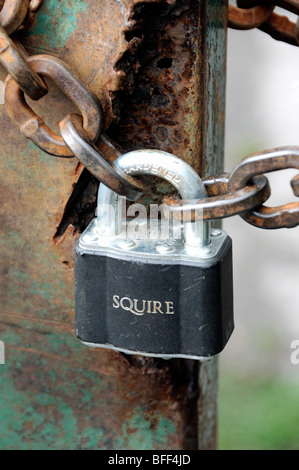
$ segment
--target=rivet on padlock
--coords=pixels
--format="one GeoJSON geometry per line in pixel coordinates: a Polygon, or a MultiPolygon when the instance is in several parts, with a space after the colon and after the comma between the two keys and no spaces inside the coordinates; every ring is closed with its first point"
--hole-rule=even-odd
{"type": "MultiPolygon", "coordinates": [[[[219,230],[209,236],[209,223],[201,221],[184,223],[183,238],[140,237],[128,238],[126,230],[131,222],[119,217],[119,196],[101,183],[98,198],[98,214],[78,240],[75,250],[76,306],[76,334],[82,342],[90,346],[110,348],[129,353],[165,358],[180,357],[205,360],[217,354],[223,349],[233,330],[232,269],[232,259],[231,241],[224,231],[219,230]]],[[[158,176],[170,182],[184,199],[197,199],[206,195],[204,186],[199,176],[186,162],[168,153],[152,150],[142,150],[126,153],[114,162],[129,175],[148,174],[158,176]]]]}

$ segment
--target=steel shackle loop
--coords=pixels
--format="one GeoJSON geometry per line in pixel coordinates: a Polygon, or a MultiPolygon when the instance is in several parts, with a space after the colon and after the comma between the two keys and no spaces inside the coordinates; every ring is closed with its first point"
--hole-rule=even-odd
{"type": "MultiPolygon", "coordinates": [[[[182,199],[193,199],[206,197],[206,190],[202,181],[198,174],[183,160],[167,152],[156,150],[145,149],[128,152],[113,162],[129,175],[141,175],[145,174],[159,177],[171,183],[179,193],[182,199]]],[[[210,244],[209,231],[209,222],[203,221],[191,222],[187,221],[184,225],[184,232],[185,242],[187,246],[204,246],[210,244]]],[[[101,183],[98,192],[98,208],[103,205],[105,207],[110,206],[117,207],[118,195],[101,183]]],[[[97,211],[98,218],[97,225],[97,230],[100,235],[107,236],[111,236],[107,222],[107,218],[101,219],[97,211]]],[[[111,220],[113,227],[117,227],[117,221],[111,220]]],[[[116,228],[116,234],[120,233],[120,228],[116,228]]]]}

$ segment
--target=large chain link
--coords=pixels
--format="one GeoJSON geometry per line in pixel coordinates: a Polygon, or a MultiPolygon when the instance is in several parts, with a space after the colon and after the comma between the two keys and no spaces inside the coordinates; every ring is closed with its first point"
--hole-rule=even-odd
{"type": "Polygon", "coordinates": [[[146,191],[146,187],[140,181],[129,176],[115,165],[108,163],[106,159],[111,153],[111,147],[102,135],[104,123],[102,107],[99,102],[82,82],[75,75],[63,61],[48,55],[36,55],[30,57],[20,45],[13,42],[9,35],[22,26],[30,13],[35,12],[41,0],[5,0],[0,15],[0,61],[8,73],[5,83],[4,92],[4,98],[7,111],[9,115],[18,125],[21,132],[41,149],[51,155],[68,158],[75,156],[101,181],[107,186],[132,200],[138,199],[142,193],[146,191]],[[68,146],[69,139],[64,125],[62,125],[66,139],[54,133],[30,107],[25,100],[25,95],[37,101],[49,91],[43,77],[52,79],[55,83],[73,102],[81,112],[82,119],[76,119],[76,134],[84,136],[86,146],[91,147],[97,143],[97,152],[93,148],[92,160],[87,161],[73,145],[68,146]]]}
{"type": "MultiPolygon", "coordinates": [[[[276,207],[267,207],[262,204],[270,196],[271,192],[267,178],[262,174],[290,168],[299,169],[299,147],[291,146],[278,148],[267,150],[247,156],[234,168],[232,172],[221,177],[210,178],[204,182],[207,188],[212,187],[206,191],[214,196],[196,201],[178,201],[172,198],[165,199],[167,212],[172,212],[180,218],[185,211],[191,211],[191,219],[203,218],[205,220],[223,218],[238,214],[247,222],[257,227],[266,229],[289,228],[299,225],[299,202],[289,203],[276,207]]],[[[294,195],[299,197],[299,175],[295,175],[290,182],[294,195]]]]}
{"type": "Polygon", "coordinates": [[[292,45],[299,46],[299,22],[293,23],[288,17],[279,15],[273,11],[277,5],[278,6],[299,16],[299,0],[259,0],[237,0],[237,7],[229,4],[228,17],[228,25],[230,28],[244,30],[257,28],[268,34],[273,38],[287,43],[292,45]]]}
{"type": "MultiPolygon", "coordinates": [[[[48,55],[36,55],[30,57],[24,49],[10,38],[11,33],[26,26],[42,0],[5,0],[0,13],[0,61],[8,73],[5,83],[5,104],[9,115],[17,124],[23,134],[45,152],[58,157],[70,158],[76,156],[91,173],[108,187],[131,200],[137,200],[142,194],[148,192],[147,187],[141,180],[130,176],[112,163],[121,153],[103,134],[104,124],[102,106],[88,89],[63,61],[48,55]],[[66,116],[59,124],[60,135],[55,134],[31,108],[26,101],[26,95],[37,101],[49,91],[44,78],[50,78],[73,102],[81,112],[81,116],[77,115],[66,116]]],[[[226,173],[210,177],[204,181],[208,197],[197,201],[179,201],[168,198],[165,202],[166,211],[172,212],[174,217],[182,217],[185,211],[193,211],[193,221],[197,217],[198,209],[205,220],[224,218],[239,214],[248,222],[258,227],[272,229],[299,225],[299,202],[271,208],[263,205],[271,193],[269,183],[263,173],[289,168],[299,168],[299,147],[283,147],[254,154],[245,158],[230,174],[226,173]]],[[[229,25],[239,29],[246,29],[257,27],[266,29],[275,23],[277,16],[273,11],[274,6],[273,2],[263,1],[258,4],[252,0],[239,0],[238,5],[243,8],[229,7],[229,25]]],[[[277,0],[275,4],[299,14],[299,0],[277,0]]],[[[294,195],[299,196],[299,175],[291,180],[294,195]]],[[[296,24],[288,37],[288,42],[297,44],[296,24]]],[[[275,35],[279,31],[275,26],[275,35]]]]}

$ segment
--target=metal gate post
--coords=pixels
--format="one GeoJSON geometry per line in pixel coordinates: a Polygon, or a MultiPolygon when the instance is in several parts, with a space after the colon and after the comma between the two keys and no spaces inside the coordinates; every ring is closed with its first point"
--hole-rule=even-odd
{"type": "MultiPolygon", "coordinates": [[[[192,360],[172,360],[166,361],[124,355],[111,351],[86,349],[73,335],[73,246],[78,234],[87,224],[94,213],[97,184],[94,179],[73,160],[56,159],[41,152],[23,137],[9,119],[2,105],[0,109],[2,167],[0,217],[1,295],[0,339],[5,345],[5,364],[0,366],[0,449],[162,449],[210,449],[216,447],[216,386],[217,366],[216,361],[202,365],[192,360]]],[[[225,0],[146,0],[106,0],[102,2],[75,0],[68,1],[44,0],[33,29],[21,35],[21,40],[31,53],[50,52],[64,59],[103,103],[108,135],[127,150],[138,148],[158,148],[175,154],[189,163],[203,176],[221,171],[223,158],[227,4],[225,0]]],[[[73,107],[55,88],[50,95],[34,106],[52,122],[73,107]]],[[[155,180],[150,198],[155,198],[158,191],[165,193],[167,186],[155,180]]]]}

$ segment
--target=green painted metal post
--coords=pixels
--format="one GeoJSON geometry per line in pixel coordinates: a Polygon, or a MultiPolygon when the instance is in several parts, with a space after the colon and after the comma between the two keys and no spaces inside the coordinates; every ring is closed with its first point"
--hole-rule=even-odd
{"type": "MultiPolygon", "coordinates": [[[[43,153],[23,137],[0,105],[0,147],[2,167],[0,217],[1,292],[0,319],[0,339],[5,344],[5,364],[0,364],[0,449],[89,449],[134,450],[208,449],[216,447],[217,361],[201,365],[197,361],[179,360],[166,361],[127,356],[111,351],[87,349],[75,337],[73,331],[73,246],[78,234],[87,223],[95,206],[96,182],[82,171],[75,160],[56,159],[43,153]],[[79,200],[73,201],[71,194],[80,183],[79,200]],[[66,205],[69,225],[66,231],[61,221],[66,219],[66,205]]],[[[106,132],[127,150],[143,147],[154,147],[174,153],[187,161],[203,176],[222,170],[223,155],[227,3],[223,0],[154,1],[118,0],[44,0],[32,29],[19,35],[30,53],[51,53],[64,59],[103,103],[106,119],[106,132]]],[[[51,86],[51,94],[33,105],[54,126],[73,107],[60,91],[51,86]]],[[[153,185],[153,194],[167,190],[157,180],[153,185]]],[[[1,81],[5,76],[5,70],[1,69],[1,81]]]]}

